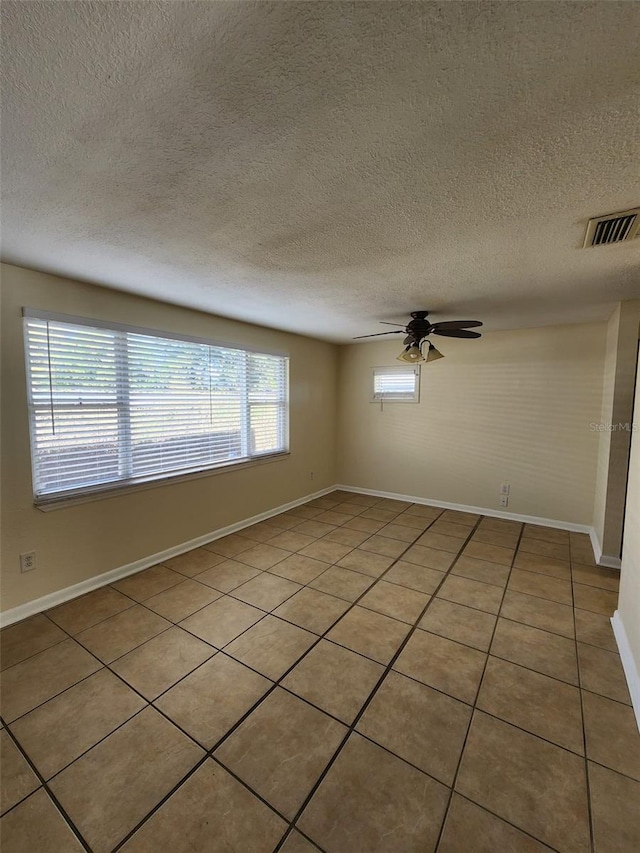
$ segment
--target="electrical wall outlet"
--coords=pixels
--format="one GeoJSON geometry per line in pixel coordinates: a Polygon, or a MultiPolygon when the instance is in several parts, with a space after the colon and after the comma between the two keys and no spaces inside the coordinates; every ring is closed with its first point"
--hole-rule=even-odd
{"type": "Polygon", "coordinates": [[[500,503],[499,501],[501,507],[507,507],[509,499],[507,495],[501,495],[500,499],[500,503]]]}
{"type": "Polygon", "coordinates": [[[22,573],[28,572],[36,569],[37,566],[36,561],[36,551],[25,553],[20,555],[20,569],[22,573]]]}
{"type": "Polygon", "coordinates": [[[507,495],[507,497],[510,493],[510,484],[505,482],[501,484],[500,490],[500,494],[503,495],[507,495]]]}

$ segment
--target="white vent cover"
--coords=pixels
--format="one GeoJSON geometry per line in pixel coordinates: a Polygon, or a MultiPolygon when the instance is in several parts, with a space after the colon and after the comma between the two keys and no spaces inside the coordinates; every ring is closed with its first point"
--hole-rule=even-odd
{"type": "Polygon", "coordinates": [[[631,240],[640,234],[640,207],[620,212],[589,219],[583,248],[594,246],[616,243],[631,240]]]}

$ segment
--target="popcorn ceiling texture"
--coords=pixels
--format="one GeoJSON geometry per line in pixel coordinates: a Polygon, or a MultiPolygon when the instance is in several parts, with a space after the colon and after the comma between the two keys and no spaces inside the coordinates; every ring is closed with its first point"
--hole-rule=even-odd
{"type": "Polygon", "coordinates": [[[377,319],[402,320],[411,309],[430,308],[439,318],[478,317],[495,329],[602,320],[618,300],[640,297],[639,242],[581,251],[586,218],[640,203],[637,167],[640,3],[550,3],[118,2],[3,2],[3,253],[6,261],[237,318],[338,341],[379,330],[377,319]]]}

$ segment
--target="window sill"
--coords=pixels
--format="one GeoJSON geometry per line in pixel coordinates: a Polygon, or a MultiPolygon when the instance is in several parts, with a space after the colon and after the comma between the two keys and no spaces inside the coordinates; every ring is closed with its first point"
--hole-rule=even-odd
{"type": "Polygon", "coordinates": [[[111,487],[106,487],[82,494],[77,494],[66,497],[56,497],[49,500],[34,501],[34,507],[43,512],[47,512],[105,499],[188,481],[228,473],[239,470],[263,465],[285,459],[291,455],[289,450],[281,453],[272,454],[259,458],[221,465],[216,467],[183,474],[169,475],[141,482],[128,484],[117,484],[111,487]]]}

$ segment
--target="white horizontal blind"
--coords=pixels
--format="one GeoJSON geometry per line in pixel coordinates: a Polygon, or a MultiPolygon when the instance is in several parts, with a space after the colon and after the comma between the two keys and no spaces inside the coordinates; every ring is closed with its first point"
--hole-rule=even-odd
{"type": "Polygon", "coordinates": [[[288,358],[113,328],[95,327],[35,317],[25,317],[25,331],[34,489],[36,500],[66,496],[120,484],[140,482],[168,475],[191,472],[288,450],[288,358]]]}
{"type": "Polygon", "coordinates": [[[373,393],[372,400],[377,401],[417,402],[419,389],[419,367],[409,365],[395,367],[373,368],[373,393]]]}

